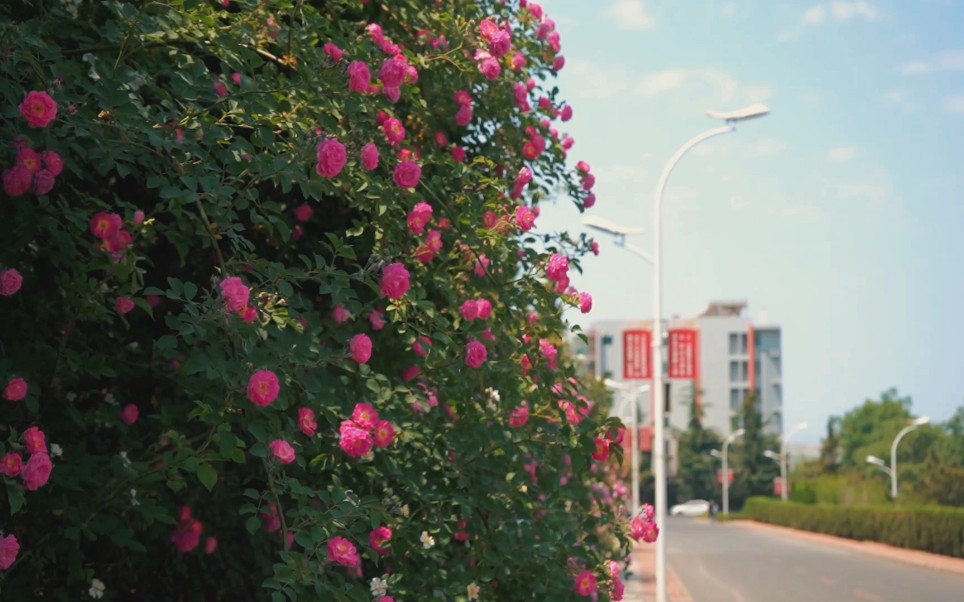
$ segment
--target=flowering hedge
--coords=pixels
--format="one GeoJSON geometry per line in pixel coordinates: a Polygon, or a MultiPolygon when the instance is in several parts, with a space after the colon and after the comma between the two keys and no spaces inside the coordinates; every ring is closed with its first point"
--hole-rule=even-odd
{"type": "Polygon", "coordinates": [[[581,207],[592,206],[594,177],[586,163],[566,167],[572,139],[556,130],[573,115],[551,80],[565,64],[553,22],[537,4],[478,1],[243,0],[144,2],[54,0],[40,3],[14,0],[1,6],[2,32],[0,252],[0,387],[3,391],[0,454],[9,511],[0,522],[0,591],[5,599],[170,599],[481,600],[621,598],[619,565],[633,536],[651,541],[658,533],[648,513],[630,527],[622,508],[626,490],[605,480],[619,455],[619,422],[597,417],[563,345],[565,309],[591,310],[591,296],[570,288],[568,276],[592,241],[536,231],[540,202],[565,196],[581,207]]]}

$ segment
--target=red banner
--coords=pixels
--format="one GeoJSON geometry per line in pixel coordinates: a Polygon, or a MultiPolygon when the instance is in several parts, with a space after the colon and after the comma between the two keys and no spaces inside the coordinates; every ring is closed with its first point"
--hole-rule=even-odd
{"type": "MultiPolygon", "coordinates": [[[[735,479],[735,474],[734,469],[728,469],[729,478],[728,479],[728,485],[732,485],[735,479]]],[[[722,470],[717,470],[717,483],[721,485],[723,484],[722,470]]]]}
{"type": "Polygon", "coordinates": [[[638,430],[639,438],[639,450],[644,453],[651,453],[653,448],[653,429],[649,427],[643,427],[638,430]]]}
{"type": "Polygon", "coordinates": [[[749,325],[747,334],[748,340],[748,386],[750,392],[754,392],[756,388],[755,357],[756,357],[755,344],[755,333],[752,325],[749,325]]]}
{"type": "MultiPolygon", "coordinates": [[[[780,477],[774,477],[774,496],[782,496],[782,481],[780,477]]],[[[789,485],[788,490],[789,492],[789,485]]]]}
{"type": "Polygon", "coordinates": [[[698,331],[693,329],[678,329],[669,331],[669,360],[668,373],[670,379],[698,379],[698,364],[699,360],[698,353],[698,331]]]}
{"type": "Polygon", "coordinates": [[[629,330],[623,332],[623,380],[643,380],[650,379],[652,374],[651,347],[651,333],[647,330],[629,330]]]}

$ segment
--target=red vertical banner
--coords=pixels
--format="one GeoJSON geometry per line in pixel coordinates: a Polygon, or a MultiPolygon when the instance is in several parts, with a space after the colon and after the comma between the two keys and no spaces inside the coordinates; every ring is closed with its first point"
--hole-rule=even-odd
{"type": "Polygon", "coordinates": [[[653,446],[653,429],[650,427],[643,427],[638,430],[639,438],[639,450],[644,453],[648,453],[652,452],[653,446]]]}
{"type": "Polygon", "coordinates": [[[755,333],[752,325],[749,325],[747,334],[748,340],[748,386],[750,393],[754,392],[756,387],[755,383],[756,379],[755,360],[755,333]]]}
{"type": "Polygon", "coordinates": [[[668,343],[669,349],[668,374],[670,379],[686,379],[699,380],[698,331],[694,329],[676,329],[670,331],[668,343]]]}
{"type": "MultiPolygon", "coordinates": [[[[735,478],[735,473],[734,469],[728,469],[728,485],[733,485],[735,478]]],[[[721,469],[717,471],[717,484],[722,485],[723,481],[723,473],[721,469]]]]}
{"type": "Polygon", "coordinates": [[[776,477],[774,480],[774,496],[782,496],[782,481],[780,477],[776,477]]]}
{"type": "Polygon", "coordinates": [[[647,330],[628,330],[623,332],[623,380],[643,380],[650,379],[652,371],[651,350],[651,333],[647,330]]]}

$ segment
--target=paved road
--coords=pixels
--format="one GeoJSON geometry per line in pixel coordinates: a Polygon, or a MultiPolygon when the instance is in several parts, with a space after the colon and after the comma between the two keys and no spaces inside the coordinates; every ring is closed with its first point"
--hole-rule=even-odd
{"type": "Polygon", "coordinates": [[[710,523],[704,520],[670,518],[667,531],[671,534],[666,543],[668,561],[686,587],[694,602],[964,602],[964,576],[901,564],[896,561],[742,526],[737,523],[710,523]]]}

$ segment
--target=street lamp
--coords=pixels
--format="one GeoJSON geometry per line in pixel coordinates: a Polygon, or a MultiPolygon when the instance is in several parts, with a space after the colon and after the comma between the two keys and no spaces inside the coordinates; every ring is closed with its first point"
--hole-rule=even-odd
{"type": "MultiPolygon", "coordinates": [[[[697,135],[686,142],[674,153],[661,172],[654,198],[652,227],[654,232],[654,243],[652,256],[625,243],[625,236],[635,233],[638,229],[619,228],[623,232],[610,228],[603,230],[616,235],[618,245],[621,236],[623,245],[629,250],[641,256],[653,265],[653,300],[654,322],[652,339],[654,366],[652,389],[654,409],[653,466],[655,485],[655,502],[656,520],[662,531],[656,542],[656,602],[667,602],[666,563],[665,543],[666,537],[666,508],[667,504],[665,448],[665,427],[663,391],[662,288],[662,262],[661,217],[664,192],[670,175],[677,164],[689,150],[710,138],[735,131],[734,123],[767,115],[770,111],[765,105],[757,103],[735,111],[723,112],[706,111],[710,118],[724,121],[726,125],[708,130],[697,135]]],[[[590,220],[586,225],[600,230],[599,220],[590,220]]]]}
{"type": "Polygon", "coordinates": [[[781,498],[784,502],[788,500],[788,487],[787,478],[788,468],[787,445],[791,437],[797,433],[806,429],[808,425],[805,421],[796,426],[782,438],[781,444],[780,455],[781,487],[781,498]]]}
{"type": "MultiPolygon", "coordinates": [[[[606,378],[604,382],[605,386],[615,390],[631,392],[633,396],[630,420],[631,437],[630,442],[631,464],[632,510],[631,516],[635,517],[640,508],[639,485],[639,455],[638,424],[639,402],[644,392],[649,390],[649,384],[643,384],[638,386],[606,378]]],[[[610,414],[622,416],[624,411],[610,414]]]]}
{"type": "Polygon", "coordinates": [[[722,477],[723,499],[723,515],[729,515],[729,479],[728,456],[728,447],[734,440],[745,434],[745,429],[741,428],[729,435],[724,441],[722,449],[722,477]]]}
{"type": "Polygon", "coordinates": [[[876,464],[891,476],[891,496],[894,501],[898,496],[898,478],[896,453],[899,442],[905,435],[919,427],[930,422],[930,418],[925,416],[917,418],[899,432],[892,443],[891,452],[891,463],[889,469],[883,464],[883,460],[872,456],[867,456],[867,462],[876,464]]]}
{"type": "Polygon", "coordinates": [[[765,450],[763,453],[764,456],[779,463],[782,461],[780,454],[776,452],[769,450],[765,450]]]}
{"type": "Polygon", "coordinates": [[[893,471],[888,467],[883,459],[877,457],[869,454],[866,458],[866,462],[873,464],[877,466],[886,474],[893,480],[893,471]]]}

